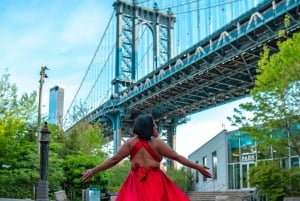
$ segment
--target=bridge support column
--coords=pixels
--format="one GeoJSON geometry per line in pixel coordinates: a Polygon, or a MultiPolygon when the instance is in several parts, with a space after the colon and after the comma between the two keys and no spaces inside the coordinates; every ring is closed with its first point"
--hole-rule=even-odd
{"type": "Polygon", "coordinates": [[[133,3],[117,0],[113,5],[116,12],[116,18],[117,22],[116,27],[116,62],[115,77],[112,83],[114,86],[114,92],[118,93],[125,89],[133,83],[135,83],[138,78],[136,74],[138,68],[141,68],[145,66],[137,66],[140,62],[138,52],[138,44],[143,43],[139,37],[139,33],[142,31],[141,26],[146,26],[152,32],[153,38],[152,45],[153,43],[153,55],[151,60],[153,61],[152,71],[156,69],[168,61],[172,58],[172,34],[175,21],[175,17],[169,9],[167,14],[159,11],[157,5],[152,9],[139,6],[136,0],[133,3]]]}
{"type": "MultiPolygon", "coordinates": [[[[171,148],[173,148],[176,152],[176,130],[177,124],[173,123],[172,124],[168,126],[167,131],[167,142],[171,148]]],[[[167,166],[168,168],[172,168],[176,169],[177,167],[176,162],[172,161],[174,160],[167,159],[167,166]]]]}
{"type": "Polygon", "coordinates": [[[121,120],[120,113],[115,113],[117,114],[109,115],[108,116],[110,119],[112,123],[113,133],[113,152],[114,154],[117,153],[118,150],[121,144],[120,141],[120,136],[121,120]]]}

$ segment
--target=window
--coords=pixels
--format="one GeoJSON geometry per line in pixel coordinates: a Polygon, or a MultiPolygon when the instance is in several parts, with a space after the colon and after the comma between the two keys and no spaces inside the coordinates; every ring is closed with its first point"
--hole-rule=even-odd
{"type": "Polygon", "coordinates": [[[240,177],[240,164],[229,164],[228,167],[228,188],[231,189],[240,189],[241,186],[240,185],[241,178],[240,177]]]}
{"type": "Polygon", "coordinates": [[[239,139],[238,134],[234,133],[227,135],[228,147],[228,162],[231,163],[239,162],[240,160],[239,142],[239,139]]]}
{"type": "Polygon", "coordinates": [[[299,157],[292,157],[291,160],[291,167],[299,167],[299,157]]]}
{"type": "Polygon", "coordinates": [[[213,179],[216,180],[217,178],[217,152],[215,151],[213,152],[212,153],[212,167],[213,179]]]}
{"type": "MultiPolygon", "coordinates": [[[[202,159],[202,164],[203,166],[207,166],[207,158],[205,155],[202,159]]],[[[203,177],[203,181],[207,181],[207,178],[205,177],[203,177]]]]}

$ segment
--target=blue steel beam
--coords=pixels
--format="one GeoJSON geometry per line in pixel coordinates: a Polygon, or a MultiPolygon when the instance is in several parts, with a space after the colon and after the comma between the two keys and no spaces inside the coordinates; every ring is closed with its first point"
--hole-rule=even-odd
{"type": "Polygon", "coordinates": [[[260,54],[264,45],[268,46],[273,53],[277,51],[278,31],[285,29],[289,35],[299,31],[299,0],[291,0],[287,1],[268,1],[251,10],[221,29],[180,54],[145,77],[139,80],[130,87],[118,93],[109,100],[87,115],[82,121],[89,122],[98,121],[108,116],[120,114],[121,128],[129,133],[127,127],[132,125],[132,118],[136,113],[145,112],[151,113],[159,120],[161,125],[167,128],[182,121],[186,116],[195,113],[223,104],[248,95],[254,84],[256,73],[257,63],[260,58],[260,54]],[[290,27],[284,28],[284,19],[285,15],[289,15],[291,20],[290,27]],[[169,123],[170,119],[178,121],[169,123]]]}
{"type": "Polygon", "coordinates": [[[139,6],[137,3],[130,3],[118,0],[113,5],[116,11],[117,23],[116,43],[117,47],[116,52],[116,62],[115,79],[111,81],[114,86],[114,92],[118,93],[130,86],[136,81],[136,76],[138,61],[138,36],[141,26],[145,25],[149,28],[153,35],[153,70],[157,69],[159,65],[168,61],[171,57],[171,53],[170,49],[172,48],[171,41],[172,41],[171,34],[175,20],[175,18],[170,11],[168,14],[161,13],[157,8],[151,9],[139,6]]]}
{"type": "Polygon", "coordinates": [[[277,35],[279,30],[285,29],[284,24],[284,15],[289,15],[291,19],[291,25],[286,29],[287,33],[291,34],[299,30],[299,0],[292,1],[281,1],[276,3],[273,1],[269,1],[262,4],[248,12],[212,35],[206,38],[173,59],[133,85],[129,88],[117,94],[117,96],[100,106],[86,117],[88,122],[93,121],[107,114],[116,112],[121,110],[125,112],[122,118],[123,125],[131,121],[130,116],[135,113],[146,112],[152,113],[159,119],[163,120],[175,117],[179,119],[191,114],[246,96],[254,85],[257,65],[263,45],[270,46],[272,52],[276,52],[277,48],[276,44],[278,40],[277,35]]]}

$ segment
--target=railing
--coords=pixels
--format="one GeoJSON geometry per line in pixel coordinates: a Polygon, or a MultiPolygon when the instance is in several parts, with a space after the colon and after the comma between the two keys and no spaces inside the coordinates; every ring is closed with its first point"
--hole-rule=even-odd
{"type": "MultiPolygon", "coordinates": [[[[299,4],[299,0],[292,1],[284,1],[280,2],[275,5],[271,4],[267,9],[263,10],[264,4],[260,5],[260,7],[250,10],[255,16],[255,10],[259,10],[260,13],[257,13],[256,15],[260,16],[260,19],[254,22],[249,16],[250,11],[246,13],[249,15],[242,17],[240,21],[236,21],[235,28],[227,31],[223,27],[221,30],[217,31],[215,35],[209,38],[206,38],[188,50],[184,52],[172,59],[166,64],[161,67],[156,71],[151,73],[134,84],[129,88],[120,93],[118,99],[114,100],[109,100],[100,107],[100,111],[107,111],[111,109],[113,110],[116,109],[115,107],[127,101],[131,98],[144,91],[152,87],[167,77],[169,77],[185,68],[185,67],[198,60],[202,59],[206,56],[231,43],[239,38],[248,34],[248,33],[272,20],[273,19],[283,14],[288,10],[293,8],[299,4]],[[222,39],[222,35],[224,36],[222,39]]],[[[229,29],[234,26],[233,25],[226,27],[229,29]]],[[[203,72],[208,69],[202,69],[203,72]]],[[[235,24],[235,21],[231,22],[235,24]]]]}
{"type": "Polygon", "coordinates": [[[250,191],[250,195],[244,196],[242,200],[243,201],[268,201],[268,199],[267,195],[264,191],[260,190],[256,190],[254,191],[250,191]]]}

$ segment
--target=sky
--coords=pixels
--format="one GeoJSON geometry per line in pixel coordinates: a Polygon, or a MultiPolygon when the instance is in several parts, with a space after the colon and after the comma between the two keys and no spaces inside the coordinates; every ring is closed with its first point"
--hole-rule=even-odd
{"type": "MultiPolygon", "coordinates": [[[[16,84],[19,94],[28,93],[39,90],[40,71],[42,66],[46,66],[50,69],[45,72],[48,76],[43,84],[42,103],[42,113],[48,113],[49,95],[49,89],[57,84],[64,86],[65,90],[65,110],[67,110],[81,82],[96,49],[110,17],[113,11],[113,0],[45,0],[41,1],[37,0],[0,0],[0,74],[10,73],[10,82],[16,84]]],[[[181,154],[187,157],[194,151],[224,129],[231,130],[236,129],[231,127],[227,119],[228,116],[232,116],[234,107],[237,107],[240,102],[245,102],[246,98],[238,101],[204,111],[191,116],[191,120],[184,124],[177,127],[176,140],[176,150],[181,154]]]]}

